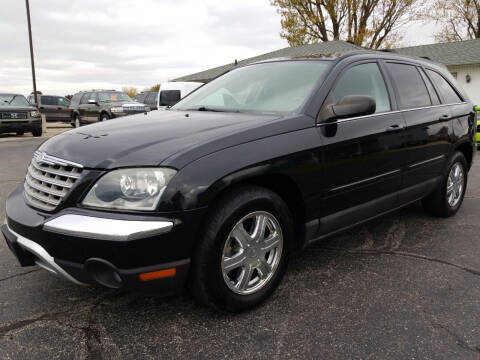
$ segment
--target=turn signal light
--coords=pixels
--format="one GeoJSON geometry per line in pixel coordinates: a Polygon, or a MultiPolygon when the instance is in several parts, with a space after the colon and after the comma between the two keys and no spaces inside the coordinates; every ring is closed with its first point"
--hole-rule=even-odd
{"type": "Polygon", "coordinates": [[[139,279],[142,281],[146,281],[158,279],[163,278],[174,277],[176,274],[176,268],[171,268],[167,269],[139,274],[139,279]]]}

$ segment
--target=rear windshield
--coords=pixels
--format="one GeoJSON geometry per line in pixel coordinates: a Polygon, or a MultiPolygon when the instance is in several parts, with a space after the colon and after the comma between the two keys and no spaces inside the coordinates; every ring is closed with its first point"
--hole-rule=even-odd
{"type": "Polygon", "coordinates": [[[330,66],[331,61],[298,61],[281,61],[251,65],[234,70],[206,84],[179,102],[172,108],[182,110],[193,110],[201,108],[210,109],[214,111],[249,111],[272,112],[293,112],[300,108],[310,96],[315,86],[330,66]]]}
{"type": "Polygon", "coordinates": [[[101,102],[120,102],[133,101],[128,95],[122,92],[102,92],[98,93],[98,101],[101,102]]]}
{"type": "Polygon", "coordinates": [[[31,106],[31,105],[23,95],[7,94],[0,94],[0,106],[31,106]]]}
{"type": "Polygon", "coordinates": [[[160,93],[160,106],[171,106],[177,103],[181,98],[181,94],[180,90],[162,90],[160,93]]]}

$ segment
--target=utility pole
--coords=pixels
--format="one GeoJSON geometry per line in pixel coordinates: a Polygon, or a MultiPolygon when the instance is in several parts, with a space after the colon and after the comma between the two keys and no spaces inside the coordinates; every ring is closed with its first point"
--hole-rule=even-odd
{"type": "Polygon", "coordinates": [[[33,50],[32,37],[31,24],[30,13],[29,4],[29,0],[26,0],[27,21],[28,23],[29,42],[30,48],[31,65],[33,84],[33,89],[34,95],[33,97],[34,101],[34,105],[37,105],[37,98],[36,81],[35,74],[34,57],[33,50]]]}

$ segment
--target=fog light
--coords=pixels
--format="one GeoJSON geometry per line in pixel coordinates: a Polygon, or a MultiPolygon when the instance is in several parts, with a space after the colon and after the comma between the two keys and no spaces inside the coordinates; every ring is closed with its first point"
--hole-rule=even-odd
{"type": "Polygon", "coordinates": [[[106,261],[99,259],[90,259],[86,262],[85,266],[87,270],[90,275],[97,283],[106,287],[113,288],[120,288],[122,285],[122,278],[116,270],[111,264],[106,261]]]}

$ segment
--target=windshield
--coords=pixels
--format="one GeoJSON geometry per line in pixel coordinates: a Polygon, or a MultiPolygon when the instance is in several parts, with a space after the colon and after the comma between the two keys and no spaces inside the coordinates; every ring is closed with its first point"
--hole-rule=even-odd
{"type": "Polygon", "coordinates": [[[31,105],[23,95],[7,94],[0,94],[0,106],[31,106],[31,105]]]}
{"type": "Polygon", "coordinates": [[[102,93],[98,93],[98,101],[101,102],[124,102],[133,101],[128,95],[122,92],[100,92],[102,93]]]}
{"type": "Polygon", "coordinates": [[[293,112],[303,105],[310,95],[316,83],[331,63],[327,61],[281,61],[252,65],[234,70],[206,84],[176,104],[172,109],[183,110],[244,111],[277,112],[293,112]]]}

